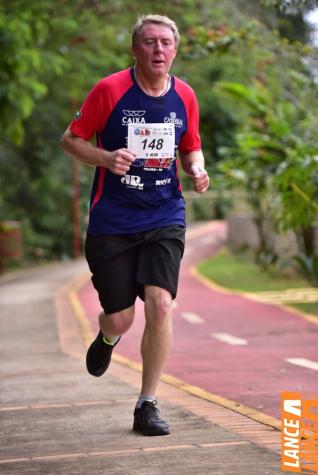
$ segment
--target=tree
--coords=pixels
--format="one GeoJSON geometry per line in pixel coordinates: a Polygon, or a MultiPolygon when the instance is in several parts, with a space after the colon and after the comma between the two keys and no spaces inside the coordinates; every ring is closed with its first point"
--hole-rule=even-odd
{"type": "Polygon", "coordinates": [[[314,255],[314,244],[312,226],[318,211],[317,122],[313,112],[304,105],[310,94],[317,98],[317,91],[310,77],[298,74],[298,79],[302,84],[302,88],[297,87],[298,98],[290,91],[278,98],[273,95],[270,89],[256,81],[252,88],[236,83],[225,83],[221,85],[224,90],[240,99],[250,110],[249,118],[243,125],[237,134],[237,147],[235,151],[236,157],[223,161],[221,165],[222,171],[236,181],[241,182],[246,190],[248,199],[255,213],[255,220],[260,236],[260,252],[270,253],[264,229],[265,220],[270,219],[278,230],[292,229],[301,237],[299,241],[300,249],[308,255],[314,255]]]}
{"type": "MultiPolygon", "coordinates": [[[[0,219],[18,219],[23,221],[26,251],[29,256],[59,257],[70,254],[71,232],[70,221],[70,163],[58,146],[62,132],[90,88],[100,78],[132,64],[130,52],[130,30],[138,14],[149,12],[149,2],[143,0],[133,3],[126,0],[44,0],[40,2],[33,0],[0,0],[0,102],[1,106],[0,127],[0,219]]],[[[202,0],[172,0],[166,4],[155,0],[151,5],[152,12],[166,14],[176,20],[181,32],[182,39],[180,51],[172,71],[195,88],[200,102],[202,139],[208,167],[213,178],[218,171],[217,164],[224,160],[224,148],[234,148],[236,132],[250,115],[217,86],[218,82],[235,80],[246,86],[251,85],[251,78],[257,76],[261,80],[266,72],[271,82],[269,87],[278,98],[282,85],[286,90],[291,77],[284,74],[288,68],[284,56],[291,46],[287,43],[278,47],[282,53],[280,59],[268,69],[266,61],[271,59],[277,48],[276,33],[270,30],[277,20],[277,9],[262,6],[260,1],[254,2],[225,0],[221,2],[202,0]]],[[[93,169],[81,166],[81,217],[86,215],[90,185],[93,169]]],[[[310,111],[315,109],[314,97],[306,107],[310,111]]],[[[299,60],[295,60],[293,69],[299,70],[299,60]]],[[[227,186],[223,180],[222,187],[227,186]]]]}

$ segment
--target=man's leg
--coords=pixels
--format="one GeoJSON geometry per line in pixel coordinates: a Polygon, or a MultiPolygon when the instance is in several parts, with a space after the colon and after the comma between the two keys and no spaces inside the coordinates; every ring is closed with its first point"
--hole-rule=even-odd
{"type": "Polygon", "coordinates": [[[92,275],[92,282],[98,293],[100,304],[104,311],[99,316],[100,331],[88,350],[86,358],[86,365],[89,373],[98,377],[105,373],[110,363],[112,351],[122,335],[127,332],[133,322],[134,316],[134,305],[137,295],[137,286],[136,275],[138,260],[138,250],[136,244],[137,237],[133,235],[113,236],[94,236],[88,235],[85,248],[86,256],[92,275]]]}
{"type": "Polygon", "coordinates": [[[147,436],[166,435],[170,433],[169,426],[165,421],[161,419],[159,411],[156,405],[155,394],[163,368],[170,351],[172,339],[172,331],[171,312],[172,296],[167,290],[154,286],[147,285],[145,288],[145,327],[141,345],[141,351],[143,362],[142,389],[134,413],[134,422],[133,429],[147,436]]]}
{"type": "Polygon", "coordinates": [[[141,347],[141,351],[143,362],[142,389],[135,408],[133,428],[145,435],[165,435],[170,433],[168,424],[161,419],[155,398],[155,394],[164,365],[170,352],[172,340],[172,301],[177,292],[180,264],[184,248],[185,227],[177,225],[172,225],[153,230],[146,234],[146,246],[139,248],[139,257],[137,279],[139,285],[138,294],[145,302],[145,312],[146,322],[141,347]]]}
{"type": "Polygon", "coordinates": [[[141,352],[143,363],[142,386],[141,393],[145,395],[154,395],[156,391],[164,365],[170,352],[172,340],[172,323],[171,314],[172,298],[170,292],[164,289],[154,286],[145,286],[145,315],[146,319],[144,332],[141,345],[141,352]]]}

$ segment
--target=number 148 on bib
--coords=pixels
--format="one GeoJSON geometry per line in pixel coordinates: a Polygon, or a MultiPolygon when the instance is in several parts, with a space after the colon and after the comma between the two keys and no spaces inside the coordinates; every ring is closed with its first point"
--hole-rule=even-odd
{"type": "Polygon", "coordinates": [[[174,158],[175,142],[175,135],[174,124],[170,123],[150,123],[148,124],[128,124],[128,149],[135,154],[137,159],[162,158],[174,158]]]}

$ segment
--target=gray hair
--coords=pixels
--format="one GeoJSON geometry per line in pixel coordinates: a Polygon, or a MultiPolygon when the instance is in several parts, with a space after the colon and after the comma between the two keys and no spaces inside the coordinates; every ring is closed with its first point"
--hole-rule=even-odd
{"type": "Polygon", "coordinates": [[[139,36],[141,30],[144,25],[149,23],[160,24],[168,26],[173,32],[176,44],[176,47],[178,47],[180,39],[180,35],[177,27],[174,21],[169,18],[169,17],[161,15],[156,15],[151,14],[147,15],[143,15],[138,17],[136,23],[133,28],[132,33],[132,44],[135,44],[139,36]]]}

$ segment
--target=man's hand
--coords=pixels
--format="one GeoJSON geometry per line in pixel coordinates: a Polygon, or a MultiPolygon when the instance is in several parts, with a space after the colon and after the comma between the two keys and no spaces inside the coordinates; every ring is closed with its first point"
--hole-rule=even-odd
{"type": "Polygon", "coordinates": [[[198,193],[202,193],[206,191],[208,189],[209,185],[209,177],[205,169],[201,167],[201,166],[197,164],[193,164],[190,169],[190,175],[194,185],[194,190],[198,193]]]}
{"type": "Polygon", "coordinates": [[[63,135],[61,142],[61,146],[65,151],[79,160],[83,163],[98,167],[105,167],[117,175],[125,175],[129,170],[131,165],[135,159],[135,155],[127,149],[123,148],[113,151],[108,151],[94,145],[87,140],[75,135],[71,131],[69,126],[63,135]]]}
{"type": "Polygon", "coordinates": [[[105,167],[110,170],[114,174],[123,176],[128,172],[131,166],[135,159],[135,155],[126,148],[122,148],[114,151],[106,151],[105,167]]]}

